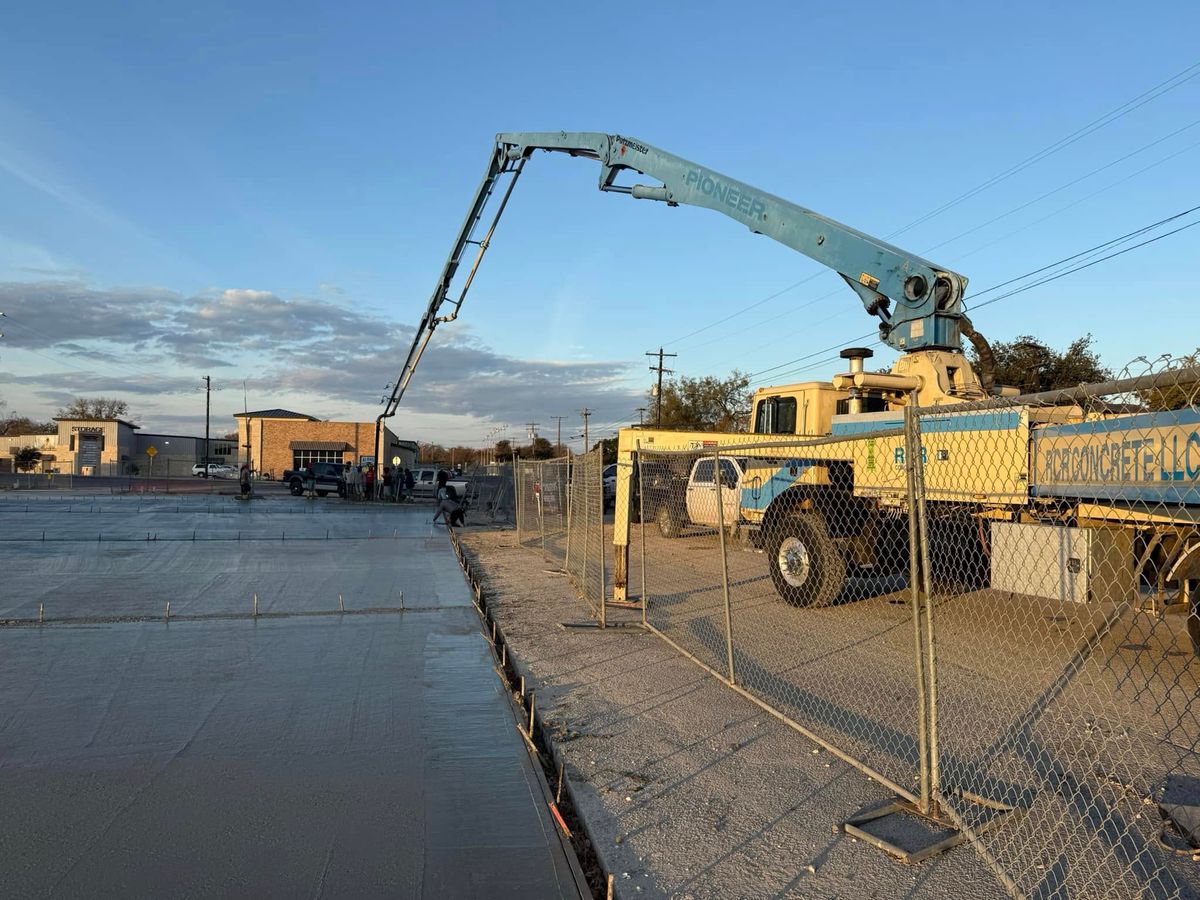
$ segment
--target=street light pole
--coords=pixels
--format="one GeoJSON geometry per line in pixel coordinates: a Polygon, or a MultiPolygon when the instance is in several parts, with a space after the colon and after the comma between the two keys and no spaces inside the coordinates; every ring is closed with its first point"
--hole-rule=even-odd
{"type": "Polygon", "coordinates": [[[206,417],[205,434],[204,457],[204,475],[207,479],[209,473],[210,447],[210,423],[211,401],[211,376],[203,376],[206,383],[206,417]]]}

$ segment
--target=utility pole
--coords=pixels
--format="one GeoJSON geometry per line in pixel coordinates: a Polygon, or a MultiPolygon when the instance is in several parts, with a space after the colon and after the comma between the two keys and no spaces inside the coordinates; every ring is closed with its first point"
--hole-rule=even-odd
{"type": "Polygon", "coordinates": [[[639,415],[639,427],[644,425],[644,414],[647,410],[647,407],[639,407],[635,409],[639,415]]]}
{"type": "Polygon", "coordinates": [[[526,424],[528,436],[531,442],[537,438],[537,429],[540,423],[530,422],[526,424]]]}
{"type": "Polygon", "coordinates": [[[210,424],[211,402],[211,376],[203,376],[206,383],[206,420],[204,454],[204,472],[206,478],[209,474],[210,442],[210,424]]]}
{"type": "Polygon", "coordinates": [[[557,429],[556,436],[556,454],[561,454],[562,450],[561,431],[561,423],[565,416],[550,416],[556,420],[557,429]]]}
{"type": "Polygon", "coordinates": [[[658,366],[653,365],[649,367],[651,372],[657,372],[656,413],[655,427],[661,427],[662,399],[662,382],[664,374],[674,374],[674,370],[664,369],[663,364],[664,357],[677,357],[677,353],[665,353],[661,345],[657,352],[652,351],[645,354],[650,357],[658,357],[658,366]]]}
{"type": "Polygon", "coordinates": [[[583,419],[584,431],[584,452],[587,453],[590,449],[588,425],[588,420],[592,412],[585,406],[580,412],[583,419]]]}

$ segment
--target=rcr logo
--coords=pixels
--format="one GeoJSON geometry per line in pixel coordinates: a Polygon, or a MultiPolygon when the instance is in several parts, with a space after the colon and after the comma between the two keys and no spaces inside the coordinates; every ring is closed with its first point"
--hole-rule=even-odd
{"type": "Polygon", "coordinates": [[[718,201],[754,218],[761,217],[765,210],[765,203],[761,198],[747,192],[739,186],[729,184],[701,169],[689,169],[685,178],[685,184],[718,201]]]}

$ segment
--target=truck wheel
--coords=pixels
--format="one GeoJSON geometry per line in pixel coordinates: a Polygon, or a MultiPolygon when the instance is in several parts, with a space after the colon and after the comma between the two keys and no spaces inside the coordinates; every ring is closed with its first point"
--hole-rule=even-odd
{"type": "Polygon", "coordinates": [[[289,484],[291,496],[303,496],[303,482],[299,479],[292,479],[289,484]]]}
{"type": "Polygon", "coordinates": [[[777,522],[768,544],[768,557],[772,579],[779,595],[788,605],[806,607],[822,607],[831,604],[840,594],[846,579],[846,564],[829,533],[823,518],[818,513],[804,513],[785,516],[777,522]]]}
{"type": "Polygon", "coordinates": [[[680,536],[683,529],[683,523],[671,510],[669,503],[661,503],[656,514],[656,521],[660,534],[665,538],[673,539],[680,536]]]}

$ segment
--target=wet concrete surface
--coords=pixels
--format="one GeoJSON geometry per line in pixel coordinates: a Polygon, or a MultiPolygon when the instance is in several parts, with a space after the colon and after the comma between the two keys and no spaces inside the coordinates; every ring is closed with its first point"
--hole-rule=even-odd
{"type": "MultiPolygon", "coordinates": [[[[197,584],[191,603],[213,595],[223,576],[263,586],[295,569],[294,587],[319,583],[310,600],[354,579],[366,605],[381,606],[400,589],[412,610],[340,616],[157,622],[89,622],[0,628],[0,785],[7,813],[0,819],[0,896],[274,896],[579,897],[575,871],[547,810],[544,787],[515,728],[512,712],[445,535],[428,538],[430,508],[388,509],[403,539],[314,541],[289,547],[184,542],[143,546],[123,557],[121,544],[0,545],[0,608],[22,610],[41,569],[59,604],[101,613],[167,589],[197,584]]],[[[335,528],[342,515],[326,515],[335,528]]]]}

